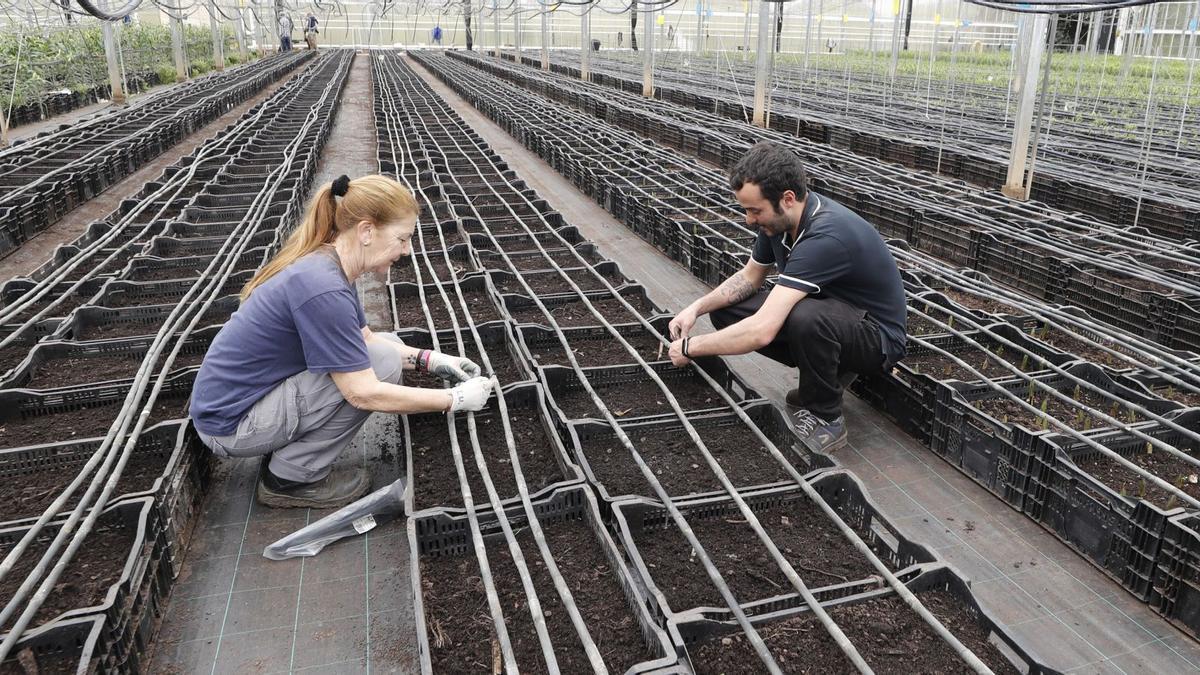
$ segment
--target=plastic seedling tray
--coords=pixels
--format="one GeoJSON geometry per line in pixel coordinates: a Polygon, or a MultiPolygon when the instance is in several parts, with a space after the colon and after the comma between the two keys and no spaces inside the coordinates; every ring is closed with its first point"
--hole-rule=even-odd
{"type": "MultiPolygon", "coordinates": [[[[654,621],[648,612],[638,579],[630,569],[606,530],[594,497],[585,485],[560,488],[533,502],[534,511],[548,536],[559,527],[578,527],[581,536],[590,531],[594,544],[600,548],[611,573],[592,582],[597,586],[617,582],[627,610],[635,620],[645,647],[655,658],[630,667],[626,673],[660,673],[678,663],[677,651],[666,631],[654,621]]],[[[408,521],[414,602],[421,672],[427,674],[434,672],[430,639],[433,618],[427,609],[425,596],[428,586],[424,582],[424,564],[445,564],[450,560],[472,555],[473,545],[466,515],[432,512],[410,516],[408,521]]],[[[501,547],[503,538],[495,511],[481,511],[478,516],[483,538],[501,547]]],[[[515,533],[524,532],[528,527],[524,509],[519,505],[505,506],[505,515],[515,533]]],[[[576,586],[576,602],[587,623],[593,626],[605,617],[593,613],[602,609],[584,603],[582,594],[576,586]]],[[[537,548],[527,544],[521,548],[531,568],[540,558],[537,548]]],[[[616,636],[592,634],[592,639],[601,645],[616,636]]],[[[510,632],[510,639],[538,642],[533,635],[515,635],[510,632]]],[[[562,659],[568,647],[556,644],[556,657],[562,659]]],[[[571,555],[561,549],[551,548],[551,555],[571,555]]],[[[579,579],[566,576],[567,583],[574,587],[579,579]]],[[[522,608],[512,609],[505,607],[505,613],[528,610],[522,608]]],[[[512,579],[501,579],[503,584],[518,584],[512,579]]],[[[568,622],[563,615],[557,621],[568,622]]]]}
{"type": "MultiPolygon", "coordinates": [[[[561,328],[601,325],[595,315],[585,308],[577,295],[565,294],[538,298],[553,315],[561,328]]],[[[548,325],[547,321],[530,298],[519,295],[503,295],[502,301],[509,318],[518,323],[548,325]]],[[[640,285],[628,285],[616,291],[644,317],[649,318],[664,312],[648,299],[644,288],[640,285]]],[[[629,323],[632,319],[627,310],[613,306],[609,315],[601,311],[608,323],[629,323]]],[[[599,301],[614,305],[618,304],[608,291],[584,293],[588,300],[594,304],[599,301]]]]}
{"type": "Polygon", "coordinates": [[[1150,598],[1151,607],[1177,627],[1194,638],[1200,638],[1200,514],[1192,512],[1171,517],[1164,531],[1160,553],[1156,563],[1150,598]]]}
{"type": "MultiPolygon", "coordinates": [[[[159,423],[143,431],[126,468],[126,475],[133,471],[142,471],[143,477],[137,480],[145,489],[116,494],[111,502],[144,497],[153,499],[157,518],[165,537],[165,543],[173,577],[181,570],[188,539],[215,465],[214,456],[199,440],[193,428],[184,420],[159,423]],[[152,467],[143,470],[138,467],[142,464],[152,467]]],[[[34,481],[38,475],[58,475],[66,485],[101,445],[101,438],[33,446],[0,451],[0,476],[12,481],[34,481]]],[[[28,526],[41,514],[37,513],[0,523],[0,527],[28,526]]]]}
{"type": "Polygon", "coordinates": [[[573,226],[567,226],[554,231],[536,231],[533,235],[520,233],[503,235],[491,236],[484,234],[475,234],[470,237],[471,244],[478,249],[489,250],[520,251],[536,248],[534,241],[549,249],[562,247],[564,239],[568,245],[576,245],[584,241],[577,228],[573,226]]]}
{"type": "MultiPolygon", "coordinates": [[[[212,238],[230,234],[240,225],[241,217],[231,222],[208,222],[194,223],[179,221],[172,221],[167,223],[163,232],[164,237],[183,239],[212,238]]],[[[264,232],[274,232],[284,224],[284,214],[263,217],[255,223],[254,228],[256,235],[260,235],[264,232]]]]}
{"type": "MultiPolygon", "coordinates": [[[[648,378],[641,364],[583,368],[582,373],[615,417],[623,421],[675,418],[675,413],[658,385],[648,378]]],[[[578,374],[571,367],[548,366],[540,368],[539,378],[546,384],[548,403],[562,422],[604,419],[583,386],[578,374]]],[[[679,400],[685,413],[728,410],[728,403],[692,368],[676,368],[669,362],[650,362],[650,366],[679,400]]],[[[750,388],[718,357],[701,357],[694,361],[716,381],[718,387],[728,392],[735,403],[759,398],[757,392],[750,388]]]]}
{"type": "Polygon", "coordinates": [[[411,328],[428,328],[428,318],[432,318],[435,330],[445,330],[452,327],[441,291],[444,291],[452,306],[460,328],[470,325],[504,320],[500,305],[500,297],[491,286],[485,274],[478,274],[471,276],[461,276],[456,283],[468,305],[471,317],[463,316],[454,283],[446,281],[439,283],[427,283],[422,287],[409,283],[388,284],[395,330],[407,330],[411,328]],[[416,314],[412,308],[419,308],[420,324],[412,325],[416,314]],[[421,299],[422,291],[424,296],[423,304],[421,299]]]}
{"type": "MultiPolygon", "coordinates": [[[[194,287],[196,283],[194,279],[186,279],[142,282],[119,279],[109,279],[90,302],[101,307],[115,308],[147,305],[176,303],[194,287]]],[[[253,276],[255,272],[250,269],[230,275],[222,289],[222,295],[238,295],[241,289],[253,276]]]]}
{"type": "MultiPolygon", "coordinates": [[[[622,428],[673,499],[698,499],[723,493],[715,476],[677,419],[656,418],[621,424],[622,428]]],[[[569,423],[567,431],[574,458],[607,505],[630,498],[652,501],[656,499],[630,454],[607,423],[595,421],[569,423]]],[[[747,441],[753,434],[733,412],[711,412],[689,416],[689,421],[738,489],[752,490],[759,487],[789,484],[793,481],[766,449],[747,441]],[[728,447],[728,435],[744,434],[741,446],[728,447]]],[[[762,401],[746,405],[745,411],[755,425],[803,474],[838,466],[831,456],[811,453],[798,440],[787,417],[769,402],[762,401]]]]}
{"type": "MultiPolygon", "coordinates": [[[[854,475],[845,471],[833,470],[810,475],[806,478],[822,499],[837,511],[841,520],[853,529],[894,572],[939,560],[930,549],[903,536],[883,515],[854,475]]],[[[660,584],[683,584],[683,579],[663,577],[639,548],[638,541],[656,537],[655,532],[677,531],[665,507],[656,502],[638,499],[613,503],[613,529],[632,565],[645,582],[652,613],[662,625],[691,618],[715,622],[733,621],[732,614],[727,607],[672,607],[660,584]]],[[[739,532],[737,539],[728,539],[727,546],[736,540],[745,546],[762,547],[748,525],[741,521],[740,512],[726,493],[677,502],[677,507],[692,527],[723,520],[729,530],[739,532]]],[[[795,569],[822,601],[881,587],[882,582],[864,556],[852,551],[859,568],[869,571],[860,578],[849,578],[838,581],[809,570],[795,569]]],[[[754,598],[739,598],[747,615],[765,615],[803,605],[803,600],[788,586],[778,587],[754,574],[741,582],[755,587],[754,598]]],[[[741,491],[742,497],[756,514],[794,508],[809,501],[795,484],[741,491]]],[[[710,543],[700,542],[712,558],[724,555],[710,543]]],[[[693,574],[705,584],[711,583],[697,562],[693,574]]],[[[804,553],[800,551],[783,551],[795,564],[804,553]]],[[[722,570],[730,569],[722,558],[722,570]]],[[[845,541],[837,534],[837,541],[845,541]]]]}
{"type": "MultiPolygon", "coordinates": [[[[406,507],[409,514],[437,508],[452,513],[462,512],[462,498],[457,484],[451,494],[440,495],[431,493],[432,488],[422,483],[422,477],[437,474],[439,478],[457,477],[449,452],[450,443],[448,422],[436,415],[408,416],[404,421],[407,470],[410,481],[406,507]],[[435,424],[437,447],[414,448],[413,426],[417,424],[435,424]]],[[[503,392],[510,414],[520,411],[533,411],[533,417],[537,418],[545,447],[526,447],[527,441],[519,436],[514,438],[519,453],[529,464],[523,468],[528,490],[544,494],[558,484],[577,482],[582,479],[582,475],[549,418],[541,385],[534,383],[522,383],[508,388],[503,392]],[[543,457],[532,457],[534,452],[548,454],[553,463],[553,470],[543,462],[543,457]],[[558,475],[552,483],[541,486],[542,481],[549,478],[552,472],[558,475]]],[[[503,503],[519,502],[507,446],[482,447],[485,458],[489,458],[489,473],[503,503]]],[[[488,496],[477,470],[465,415],[455,419],[459,448],[463,454],[464,466],[471,481],[472,497],[477,507],[488,506],[488,496]]],[[[499,405],[493,401],[487,410],[475,414],[477,429],[481,443],[488,436],[503,434],[494,425],[498,420],[499,405]],[[485,434],[485,428],[492,430],[485,434]]]]}
{"type": "MultiPolygon", "coordinates": [[[[555,330],[540,325],[525,325],[515,328],[520,348],[526,359],[534,366],[568,365],[562,344],[555,330]]],[[[601,346],[615,343],[608,328],[603,326],[562,329],[562,333],[573,350],[581,366],[610,365],[591,362],[592,345],[601,346]]],[[[643,340],[646,344],[661,343],[658,337],[637,323],[613,325],[614,329],[635,347],[643,340]]],[[[655,331],[664,337],[668,332],[669,317],[659,317],[650,322],[655,331]]],[[[649,362],[659,360],[659,354],[656,346],[652,352],[642,352],[642,358],[649,362]]],[[[633,361],[633,356],[629,355],[627,361],[633,361]]]]}
{"type": "MultiPolygon", "coordinates": [[[[1195,510],[1182,501],[1177,504],[1157,488],[1136,480],[1130,471],[1127,476],[1132,485],[1120,489],[1089,472],[1089,468],[1102,454],[1070,436],[1052,434],[1040,438],[1036,449],[1042,466],[1030,483],[1030,505],[1026,510],[1057,536],[1143,601],[1150,599],[1155,568],[1169,519],[1195,510]]],[[[1092,440],[1139,464],[1146,457],[1147,442],[1127,431],[1113,430],[1091,436],[1092,440]]],[[[1187,451],[1194,443],[1182,434],[1155,421],[1133,425],[1143,433],[1187,451]]],[[[1200,411],[1188,410],[1173,416],[1174,422],[1194,432],[1200,431],[1200,411]]],[[[1186,481],[1200,469],[1192,464],[1180,475],[1162,475],[1161,471],[1151,471],[1168,482],[1186,481]]],[[[1165,457],[1166,450],[1154,450],[1159,457],[1165,457]]]]}
{"type": "MultiPolygon", "coordinates": [[[[537,249],[518,251],[506,251],[508,259],[516,270],[522,272],[549,270],[566,267],[577,267],[599,263],[604,260],[591,243],[584,243],[571,248],[547,248],[545,253],[537,249]]],[[[487,251],[479,251],[479,257],[484,268],[504,270],[510,266],[500,254],[487,251]]]]}
{"type": "MultiPolygon", "coordinates": [[[[104,616],[104,624],[95,652],[108,671],[138,672],[142,655],[148,647],[152,631],[146,630],[165,608],[165,601],[172,582],[168,567],[162,564],[165,554],[152,499],[142,498],[118,503],[108,507],[90,535],[95,540],[107,532],[121,531],[131,538],[132,544],[124,559],[118,579],[112,584],[100,602],[66,611],[57,617],[61,620],[104,616]]],[[[7,551],[16,543],[28,528],[14,527],[0,530],[0,549],[7,551]]],[[[48,543],[58,532],[61,523],[53,520],[37,537],[35,545],[48,543]]],[[[60,624],[42,621],[41,626],[52,626],[60,624]]]]}
{"type": "MultiPolygon", "coordinates": [[[[0,378],[0,390],[27,387],[36,372],[47,364],[62,359],[83,359],[95,357],[127,356],[139,358],[144,357],[152,340],[151,336],[118,340],[102,340],[80,343],[69,341],[46,341],[33,346],[27,359],[6,376],[0,378]]],[[[189,336],[172,370],[182,370],[193,366],[179,363],[186,357],[202,356],[218,330],[215,325],[195,332],[189,336]]],[[[97,383],[124,385],[132,377],[123,377],[97,383]]],[[[75,388],[86,384],[81,382],[52,388],[57,389],[75,388]]],[[[131,368],[136,370],[136,363],[132,363],[131,368]]]]}
{"type": "MultiPolygon", "coordinates": [[[[1029,479],[1038,469],[1034,441],[1057,427],[1033,428],[999,419],[971,404],[1005,398],[986,385],[945,386],[939,391],[937,413],[931,449],[969,477],[1019,510],[1024,510],[1029,479]]],[[[1146,395],[1136,383],[1120,375],[1087,363],[1077,363],[1066,368],[1069,373],[1099,387],[1120,399],[1140,404],[1159,414],[1179,408],[1179,404],[1146,395]]],[[[1034,377],[1040,382],[1073,397],[1074,382],[1063,376],[1051,373],[1034,377]]],[[[996,382],[1018,397],[1028,396],[1029,385],[1024,380],[1013,379],[996,382]]],[[[1036,389],[1035,396],[1038,401],[1049,396],[1036,389]]],[[[1101,431],[1098,427],[1087,432],[1093,434],[1101,431]]],[[[1060,420],[1072,425],[1075,419],[1060,420]]]]}
{"type": "MultiPolygon", "coordinates": [[[[228,237],[215,237],[183,239],[165,236],[158,236],[149,240],[142,254],[152,256],[167,258],[216,255],[219,250],[229,242],[228,237]]],[[[275,230],[261,230],[251,236],[249,248],[271,245],[278,235],[275,230]]]]}
{"type": "MultiPolygon", "coordinates": [[[[1041,658],[1027,647],[987,610],[980,606],[967,583],[948,565],[920,567],[917,575],[901,581],[941,619],[953,615],[966,624],[950,622],[959,628],[955,635],[977,653],[993,669],[1006,666],[1033,675],[1056,675],[1060,672],[1047,666],[1041,658]],[[947,600],[956,611],[946,606],[947,600]],[[940,590],[939,598],[932,596],[940,590]]],[[[887,646],[891,641],[876,641],[872,632],[841,612],[865,603],[900,602],[893,590],[886,588],[828,600],[818,597],[822,606],[843,629],[860,650],[879,651],[872,644],[887,646]]],[[[696,619],[674,624],[675,634],[686,646],[689,666],[697,673],[711,672],[702,661],[706,646],[714,646],[717,641],[741,632],[735,623],[696,619]]],[[[786,634],[772,635],[772,626],[791,621],[806,619],[812,613],[806,605],[749,618],[758,632],[769,634],[768,647],[782,647],[786,634]]],[[[907,656],[902,650],[897,654],[880,653],[866,660],[879,671],[903,670],[912,663],[903,661],[907,656]]],[[[812,630],[820,631],[823,649],[840,654],[831,639],[824,638],[824,629],[817,624],[812,630]]],[[[748,649],[748,670],[752,671],[761,665],[748,649]]],[[[906,605],[901,605],[914,622],[924,625],[906,605]]],[[[789,666],[803,668],[804,664],[790,662],[789,666]]]]}
{"type": "Polygon", "coordinates": [[[100,662],[98,651],[107,619],[101,614],[54,622],[35,630],[29,631],[16,643],[10,655],[0,666],[3,671],[12,673],[27,672],[18,660],[18,656],[27,650],[32,653],[38,672],[55,673],[79,673],[90,675],[99,670],[100,662]]]}
{"type": "MultiPolygon", "coordinates": [[[[632,282],[622,274],[617,262],[605,261],[590,267],[566,267],[561,270],[533,271],[520,273],[536,295],[553,295],[574,292],[563,276],[564,272],[584,292],[604,289],[603,284],[591,270],[595,270],[608,284],[617,289],[632,282]]],[[[492,279],[493,284],[500,293],[525,295],[525,289],[517,279],[517,273],[491,269],[488,274],[492,279]]]]}
{"type": "MultiPolygon", "coordinates": [[[[135,337],[156,334],[163,322],[175,310],[175,305],[162,305],[158,306],[134,307],[115,309],[91,306],[79,307],[51,334],[50,339],[86,341],[111,338],[89,336],[108,326],[130,324],[138,326],[135,337]]],[[[237,309],[240,300],[235,296],[227,296],[213,301],[207,312],[213,315],[220,313],[231,314],[237,309]]],[[[200,329],[213,324],[203,319],[195,328],[200,329]]],[[[225,323],[223,318],[217,323],[225,323]]]]}
{"type": "MultiPolygon", "coordinates": [[[[197,279],[212,261],[212,256],[194,256],[167,258],[148,256],[136,256],[130,260],[120,277],[132,281],[142,281],[180,279],[197,279]]],[[[246,251],[240,256],[234,270],[235,273],[256,269],[264,263],[269,254],[267,247],[257,247],[246,251]]]]}

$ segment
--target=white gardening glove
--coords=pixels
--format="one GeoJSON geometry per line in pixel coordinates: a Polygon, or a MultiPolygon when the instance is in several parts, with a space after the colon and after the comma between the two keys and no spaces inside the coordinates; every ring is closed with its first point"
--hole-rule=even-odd
{"type": "Polygon", "coordinates": [[[480,376],[481,371],[480,367],[469,359],[450,355],[430,350],[421,354],[427,358],[419,359],[418,363],[423,363],[427,371],[441,378],[457,383],[465,381],[471,378],[480,376]]]}
{"type": "Polygon", "coordinates": [[[452,400],[449,412],[456,412],[461,410],[474,411],[481,410],[485,405],[493,389],[492,379],[483,377],[473,377],[450,389],[452,400]]]}

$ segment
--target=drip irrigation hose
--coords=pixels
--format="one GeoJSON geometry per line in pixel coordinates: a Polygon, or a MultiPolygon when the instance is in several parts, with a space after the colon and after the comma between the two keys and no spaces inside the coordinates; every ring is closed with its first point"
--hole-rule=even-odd
{"type": "MultiPolygon", "coordinates": [[[[830,618],[779,551],[703,442],[673,395],[658,376],[592,305],[580,288],[556,265],[563,277],[588,307],[637,360],[643,369],[660,388],[710,467],[784,573],[852,662],[864,672],[870,672],[869,667],[830,618]]],[[[769,440],[764,437],[745,413],[719,384],[693,363],[694,370],[717,391],[742,421],[754,429],[776,460],[790,473],[809,499],[817,503],[855,545],[871,562],[910,607],[977,672],[990,672],[986,666],[941,625],[875,555],[865,543],[843,522],[769,440]]],[[[518,275],[534,301],[548,318],[563,347],[566,355],[581,382],[618,437],[630,452],[641,471],[703,562],[707,560],[707,555],[655,475],[645,463],[615,418],[584,376],[557,322],[523,279],[518,275]]],[[[593,273],[643,326],[648,331],[654,332],[653,327],[593,269],[593,273]]],[[[745,616],[727,595],[725,600],[741,625],[745,616]]],[[[710,576],[724,597],[728,591],[716,570],[710,576]]],[[[752,643],[759,637],[756,632],[745,631],[752,643]]],[[[548,255],[535,237],[533,241],[543,255],[548,255]]],[[[762,659],[770,667],[774,665],[773,659],[762,659]]],[[[435,74],[444,79],[445,72],[434,70],[435,74]]],[[[512,261],[501,251],[510,266],[512,261]]],[[[429,60],[447,58],[428,56],[429,60]]],[[[576,253],[583,265],[588,264],[576,253]]]]}

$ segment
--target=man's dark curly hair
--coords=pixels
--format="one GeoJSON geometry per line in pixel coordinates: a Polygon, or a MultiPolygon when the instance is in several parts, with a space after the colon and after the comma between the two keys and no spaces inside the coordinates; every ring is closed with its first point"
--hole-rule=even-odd
{"type": "Polygon", "coordinates": [[[783,193],[789,190],[793,191],[798,201],[804,199],[807,193],[805,169],[799,157],[783,145],[769,142],[760,142],[752,147],[739,161],[730,173],[729,182],[730,188],[736,192],[747,183],[753,183],[759,186],[764,198],[770,201],[774,209],[778,211],[783,193]]]}

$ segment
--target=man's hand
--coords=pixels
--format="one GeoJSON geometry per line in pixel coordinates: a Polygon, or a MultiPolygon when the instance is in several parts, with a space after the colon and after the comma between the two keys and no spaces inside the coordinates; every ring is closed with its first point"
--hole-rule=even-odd
{"type": "Polygon", "coordinates": [[[480,366],[468,359],[430,350],[426,364],[427,371],[441,378],[458,383],[480,375],[480,366]]]}
{"type": "Polygon", "coordinates": [[[688,337],[698,318],[697,314],[693,308],[690,306],[680,312],[671,321],[669,325],[669,332],[671,340],[679,340],[683,338],[688,337]]]}
{"type": "Polygon", "coordinates": [[[690,358],[683,355],[683,339],[678,339],[671,343],[669,350],[669,357],[672,363],[677,367],[682,367],[692,362],[690,358]]]}

